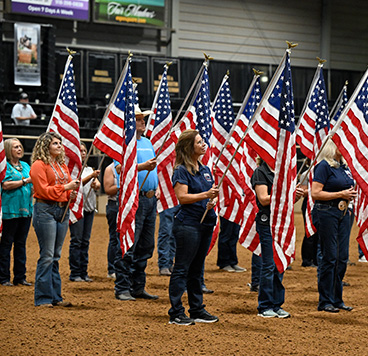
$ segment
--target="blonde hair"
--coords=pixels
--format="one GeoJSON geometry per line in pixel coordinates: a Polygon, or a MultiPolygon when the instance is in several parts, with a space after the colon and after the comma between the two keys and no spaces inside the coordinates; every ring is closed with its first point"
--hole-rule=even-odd
{"type": "MultiPolygon", "coordinates": [[[[339,168],[340,166],[340,162],[338,162],[335,158],[337,148],[338,149],[335,143],[330,139],[329,139],[318,158],[318,163],[323,160],[327,161],[327,162],[331,167],[335,168],[339,168]]],[[[341,163],[345,165],[346,163],[345,159],[341,156],[341,163]]]]}
{"type": "Polygon", "coordinates": [[[16,138],[10,138],[4,141],[4,148],[6,156],[7,161],[9,161],[14,158],[12,154],[12,147],[13,141],[18,141],[22,149],[22,158],[24,155],[24,149],[22,143],[16,138]]]}
{"type": "Polygon", "coordinates": [[[190,174],[194,175],[196,171],[196,162],[194,162],[192,157],[194,152],[194,145],[196,136],[200,134],[198,131],[191,129],[182,132],[175,147],[176,157],[174,168],[175,169],[180,165],[184,165],[190,174]]]}
{"type": "MultiPolygon", "coordinates": [[[[54,138],[59,139],[57,140],[63,141],[60,135],[54,132],[47,132],[40,135],[33,149],[31,160],[32,165],[36,160],[41,160],[46,164],[50,164],[52,159],[51,158],[50,151],[49,147],[54,138]]],[[[56,157],[56,161],[60,164],[65,164],[65,154],[63,146],[61,154],[56,157]]]]}

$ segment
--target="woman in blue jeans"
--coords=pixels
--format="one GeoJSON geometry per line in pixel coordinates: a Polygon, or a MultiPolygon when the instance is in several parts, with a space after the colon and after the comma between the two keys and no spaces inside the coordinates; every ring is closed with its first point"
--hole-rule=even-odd
{"type": "Polygon", "coordinates": [[[33,285],[26,280],[26,241],[30,226],[33,207],[32,204],[32,186],[31,179],[29,175],[30,167],[27,163],[20,160],[24,154],[24,150],[20,141],[15,138],[5,140],[4,145],[7,161],[6,175],[2,183],[2,191],[1,195],[2,203],[2,210],[3,228],[2,235],[0,239],[0,283],[4,286],[11,286],[13,285],[10,281],[10,257],[12,246],[14,246],[13,251],[14,258],[13,263],[13,270],[14,274],[13,281],[14,285],[18,285],[30,286],[33,285]]]}
{"type": "Polygon", "coordinates": [[[32,153],[32,164],[30,174],[34,188],[34,195],[35,201],[33,219],[33,224],[38,241],[40,250],[40,257],[37,264],[35,283],[35,305],[47,307],[60,306],[70,306],[71,304],[63,301],[61,294],[61,280],[59,272],[59,261],[63,244],[68,227],[69,221],[69,212],[62,220],[69,198],[75,199],[76,195],[75,189],[79,187],[79,181],[71,179],[68,169],[65,163],[65,155],[60,136],[52,132],[48,132],[41,135],[38,139],[32,153]]]}
{"type": "MultiPolygon", "coordinates": [[[[279,273],[274,261],[273,254],[273,239],[270,226],[270,212],[271,193],[274,177],[274,173],[266,163],[259,159],[259,165],[255,170],[251,179],[252,186],[256,194],[256,202],[259,209],[256,218],[256,229],[259,235],[261,245],[262,265],[260,273],[260,278],[258,300],[258,316],[265,318],[287,318],[291,316],[288,312],[281,308],[285,299],[285,289],[282,283],[283,277],[283,273],[279,273]]],[[[299,187],[296,188],[296,201],[303,195],[303,190],[299,187]]]]}
{"type": "Polygon", "coordinates": [[[349,252],[350,220],[348,209],[349,201],[356,197],[357,193],[354,189],[354,181],[350,171],[340,152],[331,139],[325,146],[319,157],[320,163],[315,167],[311,193],[315,203],[312,213],[313,223],[317,229],[320,245],[321,259],[318,266],[319,277],[318,282],[319,299],[318,310],[332,313],[336,313],[342,310],[350,311],[354,308],[345,305],[342,298],[343,288],[343,280],[346,270],[349,252]]]}
{"type": "Polygon", "coordinates": [[[169,285],[169,294],[171,305],[169,312],[170,318],[169,324],[189,325],[199,322],[210,323],[218,321],[218,317],[212,315],[204,309],[203,300],[203,294],[201,282],[202,271],[216,221],[216,215],[213,209],[216,203],[219,190],[214,186],[214,182],[209,168],[201,164],[199,158],[206,152],[206,145],[197,130],[186,130],[181,135],[176,146],[176,160],[172,180],[174,189],[180,204],[180,209],[174,218],[173,232],[176,244],[175,262],[169,285]],[[187,317],[181,299],[185,290],[187,289],[190,317],[187,317]],[[208,208],[208,213],[202,223],[200,222],[204,213],[208,208]]]}

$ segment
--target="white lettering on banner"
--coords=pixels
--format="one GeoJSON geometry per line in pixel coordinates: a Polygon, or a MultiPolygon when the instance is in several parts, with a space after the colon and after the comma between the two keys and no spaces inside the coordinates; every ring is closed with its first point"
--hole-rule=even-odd
{"type": "Polygon", "coordinates": [[[156,15],[155,11],[150,11],[146,8],[142,11],[140,5],[131,4],[129,5],[125,8],[118,3],[114,2],[110,2],[109,4],[108,2],[108,10],[107,12],[108,16],[118,15],[129,16],[141,17],[148,18],[154,18],[156,15]]]}

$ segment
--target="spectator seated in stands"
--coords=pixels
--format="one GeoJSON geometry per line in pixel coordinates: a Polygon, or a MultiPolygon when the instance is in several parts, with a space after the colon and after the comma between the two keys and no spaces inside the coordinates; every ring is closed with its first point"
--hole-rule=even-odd
{"type": "Polygon", "coordinates": [[[32,107],[29,103],[28,93],[22,92],[19,99],[19,103],[15,104],[12,110],[12,112],[11,117],[15,124],[16,125],[29,126],[30,124],[30,120],[36,119],[37,117],[32,107]]]}

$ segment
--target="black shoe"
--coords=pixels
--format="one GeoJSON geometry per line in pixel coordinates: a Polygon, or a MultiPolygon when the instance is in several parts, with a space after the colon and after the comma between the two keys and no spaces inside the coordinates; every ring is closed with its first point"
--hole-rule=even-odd
{"type": "Polygon", "coordinates": [[[339,312],[339,308],[337,308],[331,305],[327,305],[329,306],[322,307],[324,308],[318,307],[318,311],[323,311],[333,313],[337,313],[339,312]]]}
{"type": "Polygon", "coordinates": [[[28,286],[32,286],[32,283],[28,282],[25,280],[18,282],[14,282],[14,285],[21,285],[28,286]]]}
{"type": "Polygon", "coordinates": [[[184,325],[194,325],[195,323],[195,321],[191,318],[188,317],[184,314],[183,314],[176,317],[171,317],[169,323],[169,324],[184,325]]]}
{"type": "Polygon", "coordinates": [[[136,294],[137,293],[131,293],[131,295],[135,298],[145,299],[150,300],[154,300],[159,299],[159,296],[155,295],[148,294],[145,290],[140,293],[136,294]]]}
{"type": "Polygon", "coordinates": [[[212,290],[208,289],[205,285],[203,288],[202,286],[202,293],[205,294],[210,294],[214,293],[214,290],[212,290]]]}
{"type": "Polygon", "coordinates": [[[339,309],[347,311],[352,311],[353,309],[353,307],[349,306],[347,306],[344,304],[341,305],[336,307],[339,309]]]}
{"type": "Polygon", "coordinates": [[[208,323],[213,323],[219,321],[219,318],[216,316],[212,315],[205,310],[203,310],[200,314],[193,316],[191,315],[195,322],[208,323]]]}
{"type": "Polygon", "coordinates": [[[251,283],[247,283],[247,285],[250,289],[251,292],[257,292],[258,294],[259,290],[259,285],[252,285],[251,283]]]}
{"type": "Polygon", "coordinates": [[[343,281],[342,284],[344,286],[350,286],[350,283],[348,282],[343,281]]]}

